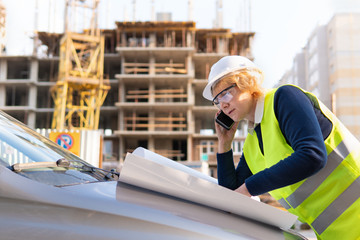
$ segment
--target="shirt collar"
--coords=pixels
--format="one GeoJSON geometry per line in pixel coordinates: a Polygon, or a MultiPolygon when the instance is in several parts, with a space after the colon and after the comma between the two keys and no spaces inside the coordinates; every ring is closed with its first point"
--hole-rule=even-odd
{"type": "Polygon", "coordinates": [[[248,125],[249,123],[248,129],[248,133],[250,133],[252,135],[256,126],[259,125],[262,120],[263,116],[264,108],[264,102],[265,96],[263,95],[257,100],[255,110],[254,118],[254,122],[253,123],[249,122],[248,125]]]}

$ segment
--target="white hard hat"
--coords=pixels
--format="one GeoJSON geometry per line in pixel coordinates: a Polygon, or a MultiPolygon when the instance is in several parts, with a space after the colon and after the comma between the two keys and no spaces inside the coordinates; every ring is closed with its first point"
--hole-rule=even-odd
{"type": "Polygon", "coordinates": [[[208,79],[208,83],[204,89],[203,92],[203,97],[209,100],[212,100],[213,98],[211,90],[212,85],[218,80],[225,76],[226,75],[232,72],[244,69],[258,69],[254,63],[245,57],[241,56],[226,56],[222,58],[212,66],[209,75],[208,79]]]}

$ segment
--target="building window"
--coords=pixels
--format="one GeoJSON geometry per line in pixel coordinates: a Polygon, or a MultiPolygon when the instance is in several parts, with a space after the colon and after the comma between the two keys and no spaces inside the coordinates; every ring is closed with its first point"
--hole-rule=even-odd
{"type": "Polygon", "coordinates": [[[314,36],[311,40],[310,38],[309,45],[309,52],[312,53],[317,47],[317,36],[314,36]]]}
{"type": "Polygon", "coordinates": [[[30,62],[26,59],[18,59],[14,60],[8,60],[7,63],[7,79],[11,80],[14,79],[29,79],[30,77],[30,62]]]}
{"type": "Polygon", "coordinates": [[[200,157],[201,161],[208,161],[208,155],[213,155],[215,151],[214,150],[214,141],[204,141],[206,140],[200,142],[200,144],[201,149],[200,150],[200,157]]]}
{"type": "Polygon", "coordinates": [[[317,68],[318,64],[318,56],[319,55],[315,54],[310,58],[309,63],[309,67],[310,71],[317,68]]]}
{"type": "Polygon", "coordinates": [[[200,151],[204,154],[214,153],[214,141],[201,141],[201,143],[200,143],[202,150],[200,151]]]}
{"type": "Polygon", "coordinates": [[[318,84],[319,78],[319,72],[317,71],[315,71],[310,75],[309,80],[310,86],[312,86],[316,84],[317,82],[318,84]]]}
{"type": "Polygon", "coordinates": [[[18,86],[12,85],[14,86],[7,86],[5,91],[6,95],[6,106],[28,106],[28,99],[29,89],[23,86],[18,86]]]}
{"type": "Polygon", "coordinates": [[[241,154],[242,152],[244,141],[234,140],[236,141],[233,141],[232,145],[233,153],[236,154],[241,154]]]}

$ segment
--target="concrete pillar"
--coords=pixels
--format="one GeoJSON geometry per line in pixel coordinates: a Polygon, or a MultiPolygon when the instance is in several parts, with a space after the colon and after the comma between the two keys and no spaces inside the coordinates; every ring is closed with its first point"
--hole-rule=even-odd
{"type": "MultiPolygon", "coordinates": [[[[1,59],[0,62],[0,82],[5,82],[7,78],[7,61],[5,59],[1,59]]],[[[0,107],[3,106],[5,106],[6,102],[6,89],[5,85],[1,84],[0,85],[0,107]]]]}
{"type": "Polygon", "coordinates": [[[1,107],[5,106],[6,100],[6,90],[4,85],[0,85],[0,107],[1,107]]]}
{"type": "Polygon", "coordinates": [[[195,104],[194,97],[194,92],[192,86],[192,82],[190,78],[187,83],[187,103],[193,105],[195,104]]]}
{"type": "Polygon", "coordinates": [[[121,67],[120,72],[121,74],[125,74],[125,67],[124,66],[125,60],[124,56],[121,56],[120,65],[121,67]]]}
{"type": "Polygon", "coordinates": [[[121,109],[118,113],[118,128],[120,131],[124,131],[125,130],[125,126],[124,111],[122,110],[121,109]]]}
{"type": "Polygon", "coordinates": [[[5,59],[1,59],[0,62],[0,81],[6,81],[7,77],[7,61],[5,59]]]}
{"type": "Polygon", "coordinates": [[[29,90],[29,94],[28,103],[29,107],[33,108],[34,109],[36,108],[37,94],[37,88],[35,84],[32,84],[38,81],[38,61],[36,60],[31,60],[30,67],[30,80],[31,84],[29,90]]]}
{"type": "Polygon", "coordinates": [[[28,106],[34,109],[36,108],[37,92],[37,90],[35,85],[31,85],[29,88],[29,93],[28,106]]]}
{"type": "Polygon", "coordinates": [[[151,136],[149,136],[148,141],[148,150],[149,150],[153,152],[155,152],[155,139],[151,136]]]}
{"type": "Polygon", "coordinates": [[[192,57],[191,56],[187,56],[185,60],[186,61],[187,73],[189,76],[194,77],[195,73],[193,65],[192,57]]]}
{"type": "Polygon", "coordinates": [[[191,109],[188,109],[187,112],[187,131],[192,134],[195,133],[195,126],[194,128],[195,119],[193,119],[193,114],[191,109]]]}
{"type": "Polygon", "coordinates": [[[30,63],[30,81],[33,82],[38,82],[38,75],[39,63],[37,59],[32,59],[30,63]]]}
{"type": "Polygon", "coordinates": [[[188,135],[187,140],[187,157],[186,157],[187,159],[185,160],[190,161],[194,161],[193,154],[193,148],[194,148],[193,144],[193,140],[191,135],[188,135]]]}
{"type": "Polygon", "coordinates": [[[126,37],[126,33],[124,31],[121,35],[121,45],[120,43],[121,47],[126,47],[127,45],[126,37]]]}
{"type": "Polygon", "coordinates": [[[119,89],[118,94],[119,94],[118,98],[120,103],[122,103],[126,102],[126,96],[125,85],[123,81],[120,81],[119,85],[119,89]]]}
{"type": "Polygon", "coordinates": [[[153,81],[150,81],[149,86],[149,102],[150,104],[154,104],[155,102],[155,85],[153,81]]]}
{"type": "Polygon", "coordinates": [[[155,112],[153,111],[149,111],[149,116],[148,114],[149,118],[149,129],[147,130],[151,131],[155,131],[155,125],[154,127],[155,123],[155,112]]]}
{"type": "MultiPolygon", "coordinates": [[[[149,104],[155,104],[155,85],[153,81],[150,81],[149,86],[149,104]]],[[[155,125],[154,127],[155,121],[155,112],[152,110],[150,110],[149,113],[149,131],[155,131],[155,125]]],[[[149,145],[150,147],[150,142],[149,145]]]]}
{"type": "Polygon", "coordinates": [[[155,61],[156,63],[155,58],[154,56],[150,56],[149,63],[149,75],[154,75],[156,74],[155,69],[155,61]]]}
{"type": "Polygon", "coordinates": [[[35,127],[36,123],[35,125],[36,121],[36,117],[35,112],[31,111],[29,111],[27,117],[27,121],[25,120],[27,125],[31,128],[34,129],[35,129],[36,125],[35,127]]]}
{"type": "Polygon", "coordinates": [[[192,33],[188,31],[186,34],[186,47],[192,47],[194,42],[193,39],[193,35],[192,33]]]}
{"type": "Polygon", "coordinates": [[[150,33],[150,37],[149,35],[150,40],[149,47],[153,48],[156,47],[156,33],[150,33]]]}
{"type": "Polygon", "coordinates": [[[125,152],[125,147],[124,138],[121,136],[120,135],[119,142],[119,162],[122,163],[124,162],[125,152]]]}
{"type": "Polygon", "coordinates": [[[28,113],[27,125],[31,128],[35,129],[36,121],[36,115],[34,111],[36,109],[37,97],[37,88],[35,84],[38,80],[38,72],[39,64],[37,59],[32,59],[30,62],[30,83],[28,99],[28,106],[30,107],[30,111],[28,113]]]}

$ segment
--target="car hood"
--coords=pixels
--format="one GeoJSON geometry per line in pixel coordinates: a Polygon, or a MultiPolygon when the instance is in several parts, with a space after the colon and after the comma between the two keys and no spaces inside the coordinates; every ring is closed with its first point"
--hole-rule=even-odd
{"type": "Polygon", "coordinates": [[[249,237],[255,239],[284,239],[283,233],[277,228],[270,226],[232,214],[195,203],[137,187],[128,184],[115,181],[92,183],[63,187],[56,187],[40,183],[23,177],[15,173],[4,167],[0,167],[0,198],[15,199],[29,202],[33,202],[73,209],[80,209],[93,213],[95,212],[130,219],[137,221],[153,223],[163,226],[162,231],[169,228],[179,230],[180,232],[189,231],[202,235],[205,234],[204,239],[208,238],[221,239],[248,239],[249,237]]]}

